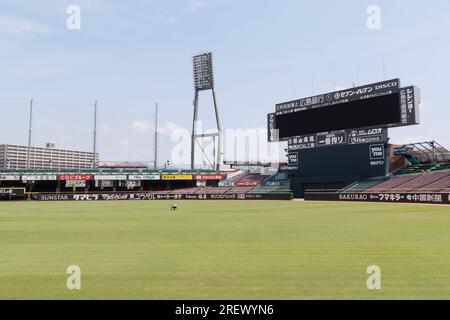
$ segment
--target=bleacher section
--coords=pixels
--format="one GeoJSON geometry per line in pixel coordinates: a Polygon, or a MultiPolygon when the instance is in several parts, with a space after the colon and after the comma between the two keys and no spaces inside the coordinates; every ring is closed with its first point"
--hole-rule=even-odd
{"type": "Polygon", "coordinates": [[[429,164],[422,164],[412,165],[405,168],[403,168],[399,170],[394,173],[396,175],[401,175],[418,173],[422,173],[430,171],[435,171],[450,170],[450,161],[449,163],[429,164]]]}
{"type": "MultiPolygon", "coordinates": [[[[193,187],[195,188],[182,188],[170,191],[169,192],[175,194],[191,194],[196,193],[203,188],[197,187],[193,187]]],[[[167,194],[167,191],[165,191],[166,192],[167,194]]],[[[163,190],[162,192],[164,192],[163,190]]]]}
{"type": "Polygon", "coordinates": [[[237,174],[233,175],[225,181],[229,185],[225,187],[205,187],[196,189],[195,193],[200,194],[220,194],[225,193],[229,194],[234,193],[252,193],[256,194],[265,193],[282,193],[291,192],[289,180],[284,180],[280,178],[286,179],[285,175],[279,176],[280,181],[278,181],[278,185],[261,185],[264,181],[264,183],[268,181],[273,183],[272,180],[276,180],[275,176],[266,175],[244,172],[238,172],[237,174]]]}
{"type": "Polygon", "coordinates": [[[450,171],[446,171],[447,175],[438,180],[431,183],[421,188],[420,191],[434,192],[438,192],[442,191],[445,192],[449,192],[450,190],[450,171]]]}
{"type": "Polygon", "coordinates": [[[227,181],[231,184],[235,184],[239,182],[243,179],[249,175],[249,173],[242,171],[239,172],[239,173],[227,179],[227,181]]]}
{"type": "Polygon", "coordinates": [[[383,192],[413,193],[426,192],[450,192],[450,170],[443,170],[439,171],[432,171],[419,174],[412,174],[388,177],[370,178],[354,184],[341,191],[349,193],[360,192],[374,193],[383,192]]]}
{"type": "Polygon", "coordinates": [[[143,168],[100,168],[93,170],[22,170],[0,170],[0,174],[7,178],[0,181],[0,187],[27,187],[27,192],[70,193],[81,192],[85,193],[94,192],[102,193],[115,192],[149,192],[161,194],[206,194],[261,193],[291,193],[289,181],[285,175],[276,174],[275,176],[268,170],[261,174],[238,169],[219,172],[208,170],[154,170],[143,168]],[[67,187],[66,180],[68,176],[79,177],[84,182],[83,186],[74,188],[67,187]],[[20,178],[26,175],[33,177],[38,177],[36,183],[30,184],[20,178]],[[269,181],[271,185],[262,185],[264,181],[269,181]],[[128,181],[139,182],[134,184],[128,185],[128,181]],[[15,181],[7,181],[9,177],[15,181]],[[102,180],[102,176],[109,177],[102,180]]]}
{"type": "Polygon", "coordinates": [[[383,182],[365,190],[365,191],[370,192],[383,192],[390,191],[394,189],[399,186],[403,185],[410,181],[415,179],[420,176],[417,174],[413,174],[415,175],[409,175],[395,176],[383,182]]]}
{"type": "Polygon", "coordinates": [[[436,172],[426,173],[416,178],[396,187],[395,190],[399,192],[407,192],[416,191],[420,189],[425,188],[431,184],[435,183],[442,179],[446,177],[450,174],[450,172],[446,171],[438,171],[436,172]]]}
{"type": "Polygon", "coordinates": [[[417,173],[418,174],[433,170],[435,170],[436,166],[435,164],[415,164],[417,165],[412,165],[408,167],[404,168],[401,169],[395,172],[395,175],[400,175],[415,174],[417,173]]]}
{"type": "Polygon", "coordinates": [[[270,176],[258,174],[252,174],[248,173],[235,183],[240,184],[258,184],[256,185],[262,184],[260,183],[269,177],[270,176]]]}
{"type": "Polygon", "coordinates": [[[285,185],[281,186],[259,186],[254,188],[249,192],[252,193],[279,193],[290,192],[291,190],[290,186],[288,185],[285,185]]]}
{"type": "Polygon", "coordinates": [[[203,187],[205,188],[201,188],[195,193],[206,194],[220,194],[225,193],[231,188],[229,187],[203,187]]]}
{"type": "Polygon", "coordinates": [[[369,178],[365,180],[358,182],[343,190],[345,192],[358,192],[373,188],[390,179],[388,178],[390,177],[376,177],[374,178],[369,178]]]}
{"type": "Polygon", "coordinates": [[[256,187],[232,187],[225,193],[248,193],[254,189],[256,187]]]}
{"type": "Polygon", "coordinates": [[[434,168],[430,169],[433,171],[442,170],[450,170],[450,162],[446,163],[437,164],[434,168]]]}

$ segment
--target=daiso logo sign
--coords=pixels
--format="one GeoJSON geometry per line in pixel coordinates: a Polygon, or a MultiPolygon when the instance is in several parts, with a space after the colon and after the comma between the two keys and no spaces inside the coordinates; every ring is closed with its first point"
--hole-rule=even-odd
{"type": "Polygon", "coordinates": [[[370,159],[373,160],[379,160],[384,159],[384,146],[381,144],[377,144],[379,145],[372,145],[369,147],[370,151],[370,159]]]}

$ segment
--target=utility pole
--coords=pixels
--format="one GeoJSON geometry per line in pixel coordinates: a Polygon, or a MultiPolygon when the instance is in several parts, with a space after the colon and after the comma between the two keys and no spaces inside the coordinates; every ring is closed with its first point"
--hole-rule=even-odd
{"type": "Polygon", "coordinates": [[[336,64],[334,60],[333,62],[333,90],[331,91],[336,91],[336,64]]]}
{"type": "MultiPolygon", "coordinates": [[[[213,155],[216,155],[216,138],[217,137],[213,136],[213,155]]],[[[216,161],[220,161],[221,160],[215,157],[213,163],[213,168],[211,169],[216,170],[217,166],[217,165],[216,161]]],[[[218,169],[217,171],[219,171],[218,169]]]]}
{"type": "Polygon", "coordinates": [[[221,147],[222,132],[220,119],[219,115],[219,111],[216,98],[216,94],[214,89],[214,87],[212,91],[216,120],[216,124],[218,132],[217,137],[218,138],[217,153],[216,157],[217,159],[216,166],[215,170],[218,171],[220,170],[221,158],[221,151],[222,145],[221,147]]]}
{"type": "Polygon", "coordinates": [[[158,152],[158,103],[156,103],[155,106],[155,132],[154,136],[155,140],[154,151],[154,168],[155,172],[157,170],[158,152]]]}
{"type": "Polygon", "coordinates": [[[96,162],[97,144],[97,117],[98,101],[95,101],[94,108],[94,123],[93,142],[93,159],[92,168],[95,169],[96,169],[96,162]]]}
{"type": "Polygon", "coordinates": [[[195,96],[193,104],[194,105],[193,122],[192,128],[191,149],[191,170],[194,170],[195,164],[195,144],[197,136],[197,130],[198,112],[198,108],[199,92],[196,88],[195,92],[195,96]]]}
{"type": "Polygon", "coordinates": [[[27,160],[27,169],[31,169],[31,151],[32,133],[32,126],[33,108],[33,99],[31,99],[29,109],[29,128],[28,141],[27,160]]]}
{"type": "Polygon", "coordinates": [[[359,65],[357,65],[357,73],[356,71],[357,75],[356,75],[357,77],[357,86],[360,86],[360,72],[359,65]]]}
{"type": "Polygon", "coordinates": [[[435,165],[437,161],[436,152],[436,142],[434,141],[431,142],[433,154],[433,162],[435,165]]]}

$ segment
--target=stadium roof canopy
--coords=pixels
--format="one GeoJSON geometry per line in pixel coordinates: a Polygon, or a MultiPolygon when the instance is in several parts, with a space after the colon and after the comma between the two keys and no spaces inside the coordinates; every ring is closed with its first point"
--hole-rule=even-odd
{"type": "Polygon", "coordinates": [[[402,150],[404,155],[408,155],[414,157],[422,163],[435,163],[450,162],[450,151],[434,140],[430,142],[423,142],[403,145],[401,148],[397,148],[398,150],[402,150]]]}

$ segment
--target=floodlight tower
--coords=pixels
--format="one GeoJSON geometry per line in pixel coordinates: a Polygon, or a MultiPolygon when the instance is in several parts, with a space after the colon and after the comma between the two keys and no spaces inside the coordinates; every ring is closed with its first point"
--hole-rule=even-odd
{"type": "Polygon", "coordinates": [[[194,107],[192,134],[191,149],[191,169],[194,170],[195,162],[195,144],[198,138],[212,137],[213,138],[217,137],[218,143],[216,151],[215,149],[216,166],[215,170],[219,171],[221,158],[221,144],[222,134],[219,114],[215,92],[214,85],[214,80],[213,65],[212,52],[195,55],[193,58],[193,64],[194,86],[195,90],[194,107]],[[196,130],[198,118],[198,112],[199,92],[211,90],[213,99],[215,114],[217,129],[217,133],[207,134],[197,134],[196,130]]]}

